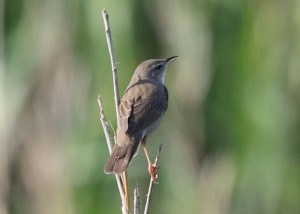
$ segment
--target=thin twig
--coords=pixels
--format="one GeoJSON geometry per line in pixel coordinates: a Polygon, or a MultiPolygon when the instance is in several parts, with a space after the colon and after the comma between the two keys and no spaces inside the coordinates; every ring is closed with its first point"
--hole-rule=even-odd
{"type": "MultiPolygon", "coordinates": [[[[98,102],[100,115],[100,119],[103,129],[107,144],[109,151],[110,155],[111,154],[112,148],[112,139],[110,135],[108,122],[107,122],[105,114],[103,108],[101,100],[101,96],[98,96],[97,100],[98,102]]],[[[116,179],[122,202],[122,213],[125,214],[127,213],[125,208],[126,202],[124,188],[124,186],[120,175],[115,175],[116,179]]]]}
{"type": "Polygon", "coordinates": [[[139,190],[139,186],[137,185],[134,191],[134,214],[141,214],[141,199],[139,190]]]}
{"type": "Polygon", "coordinates": [[[125,196],[126,205],[126,209],[128,212],[129,214],[130,210],[130,196],[128,186],[128,178],[127,171],[126,169],[124,173],[122,173],[122,176],[123,180],[122,180],[124,185],[122,186],[124,186],[125,196]]]}
{"type": "MultiPolygon", "coordinates": [[[[152,178],[150,178],[150,182],[148,190],[146,202],[145,207],[144,214],[147,214],[148,213],[151,200],[152,195],[153,183],[152,178]]],[[[161,151],[162,145],[162,143],[159,147],[158,153],[157,153],[154,164],[153,165],[154,167],[158,167],[158,163],[161,151]]],[[[157,171],[156,178],[158,177],[158,173],[157,171]]]]}
{"type": "Polygon", "coordinates": [[[99,107],[100,115],[100,119],[104,132],[106,139],[107,144],[109,151],[110,155],[111,154],[113,145],[112,142],[112,140],[110,134],[108,123],[106,119],[105,114],[103,109],[102,100],[101,102],[101,97],[100,94],[97,98],[98,103],[99,107]]]}
{"type": "Polygon", "coordinates": [[[118,123],[119,121],[119,113],[118,108],[120,103],[120,99],[118,83],[117,70],[116,63],[115,61],[113,48],[111,31],[110,29],[109,16],[105,8],[102,12],[103,19],[104,21],[106,37],[108,48],[111,63],[113,79],[114,97],[116,111],[117,119],[118,123]]]}
{"type": "MultiPolygon", "coordinates": [[[[117,69],[114,55],[112,39],[111,31],[110,29],[109,16],[105,8],[102,12],[103,19],[104,21],[106,38],[107,42],[110,59],[111,63],[113,79],[114,98],[115,104],[115,108],[117,120],[117,124],[119,125],[120,119],[119,110],[118,110],[120,103],[120,99],[118,83],[117,69]]],[[[126,212],[129,213],[130,211],[130,205],[128,189],[127,172],[126,170],[122,175],[123,179],[123,188],[125,192],[125,204],[123,202],[123,207],[125,206],[126,212]]],[[[113,138],[116,139],[116,138],[117,137],[113,138]]]]}

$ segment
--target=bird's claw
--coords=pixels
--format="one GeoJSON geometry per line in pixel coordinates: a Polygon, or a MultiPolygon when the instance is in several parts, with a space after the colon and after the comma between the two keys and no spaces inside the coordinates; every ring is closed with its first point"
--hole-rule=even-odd
{"type": "Polygon", "coordinates": [[[159,167],[153,164],[148,166],[148,170],[151,176],[151,179],[153,183],[158,184],[159,182],[157,181],[158,177],[158,173],[159,167]]]}

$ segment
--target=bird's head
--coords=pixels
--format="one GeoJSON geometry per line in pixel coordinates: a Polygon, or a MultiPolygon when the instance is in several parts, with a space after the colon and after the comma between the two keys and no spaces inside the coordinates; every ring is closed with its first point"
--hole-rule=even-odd
{"type": "Polygon", "coordinates": [[[177,58],[177,56],[173,56],[165,59],[151,59],[143,62],[139,65],[135,71],[135,74],[142,80],[148,79],[152,80],[157,81],[162,84],[164,84],[165,75],[167,68],[168,64],[173,61],[177,58]]]}

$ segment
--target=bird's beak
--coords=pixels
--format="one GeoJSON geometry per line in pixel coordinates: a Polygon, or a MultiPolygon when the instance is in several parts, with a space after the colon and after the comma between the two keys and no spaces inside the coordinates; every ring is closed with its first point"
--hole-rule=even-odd
{"type": "Polygon", "coordinates": [[[165,63],[166,64],[168,64],[176,59],[178,56],[171,56],[173,57],[166,58],[165,63]]]}

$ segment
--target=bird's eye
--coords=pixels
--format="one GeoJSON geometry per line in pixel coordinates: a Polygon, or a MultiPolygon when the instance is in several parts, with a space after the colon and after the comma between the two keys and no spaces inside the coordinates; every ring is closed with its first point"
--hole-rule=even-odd
{"type": "Polygon", "coordinates": [[[161,70],[163,66],[161,64],[157,66],[154,68],[157,70],[161,70]]]}

